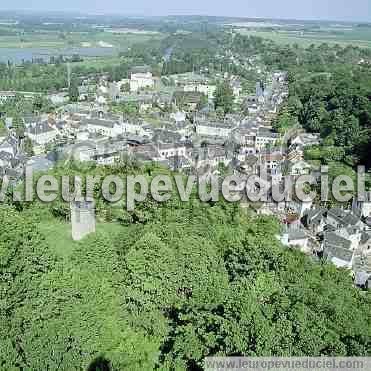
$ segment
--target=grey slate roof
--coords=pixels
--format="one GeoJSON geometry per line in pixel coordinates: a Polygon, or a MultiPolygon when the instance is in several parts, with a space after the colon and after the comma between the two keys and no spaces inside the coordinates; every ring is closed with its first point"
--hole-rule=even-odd
{"type": "Polygon", "coordinates": [[[317,209],[315,209],[307,210],[304,215],[306,218],[308,227],[310,225],[317,225],[321,222],[326,211],[325,209],[321,208],[317,209]]]}
{"type": "Polygon", "coordinates": [[[13,157],[9,152],[1,151],[0,152],[0,160],[6,161],[10,162],[13,157]]]}
{"type": "Polygon", "coordinates": [[[55,130],[51,127],[50,126],[47,121],[45,121],[43,122],[38,124],[30,128],[29,129],[29,133],[35,135],[36,135],[53,131],[55,130]]]}
{"type": "Polygon", "coordinates": [[[290,231],[288,235],[289,241],[296,240],[302,240],[307,239],[307,237],[306,233],[302,230],[293,230],[295,231],[290,231]]]}
{"type": "Polygon", "coordinates": [[[365,272],[358,272],[355,274],[355,278],[354,282],[357,286],[361,287],[365,286],[368,280],[371,276],[365,272]]]}
{"type": "Polygon", "coordinates": [[[144,65],[140,66],[135,66],[131,68],[131,73],[133,74],[142,73],[146,73],[151,72],[151,67],[147,65],[144,65]]]}
{"type": "Polygon", "coordinates": [[[83,124],[95,126],[98,126],[108,128],[113,128],[115,125],[115,121],[106,120],[94,119],[88,119],[83,121],[83,124]]]}
{"type": "Polygon", "coordinates": [[[332,217],[334,219],[341,225],[345,227],[348,226],[353,226],[358,225],[356,224],[360,222],[360,218],[358,217],[354,214],[350,212],[347,212],[339,208],[333,208],[327,211],[327,213],[328,217],[332,217]]]}
{"type": "Polygon", "coordinates": [[[352,260],[354,252],[350,249],[351,245],[350,241],[340,236],[333,232],[326,232],[324,238],[324,255],[330,258],[336,258],[348,262],[352,260]]]}

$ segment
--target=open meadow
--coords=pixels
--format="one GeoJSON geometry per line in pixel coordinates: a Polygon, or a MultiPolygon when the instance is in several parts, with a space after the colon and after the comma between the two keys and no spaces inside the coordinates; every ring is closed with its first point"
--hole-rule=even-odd
{"type": "Polygon", "coordinates": [[[259,29],[259,30],[243,28],[238,28],[237,31],[244,35],[252,35],[270,39],[280,44],[298,44],[304,47],[307,47],[312,44],[318,45],[323,43],[332,44],[338,44],[342,46],[352,45],[362,47],[371,47],[371,28],[364,28],[334,29],[324,29],[314,30],[310,29],[302,31],[303,30],[275,29],[259,29]]]}

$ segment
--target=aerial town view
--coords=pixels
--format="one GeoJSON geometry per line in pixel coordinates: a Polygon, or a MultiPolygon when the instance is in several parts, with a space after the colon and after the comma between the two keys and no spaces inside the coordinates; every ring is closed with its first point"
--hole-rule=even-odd
{"type": "Polygon", "coordinates": [[[117,0],[48,2],[44,0],[2,0],[0,4],[0,371],[112,371],[339,370],[371,371],[371,1],[347,2],[343,0],[232,0],[226,4],[209,0],[181,2],[139,0],[127,4],[117,0]]]}

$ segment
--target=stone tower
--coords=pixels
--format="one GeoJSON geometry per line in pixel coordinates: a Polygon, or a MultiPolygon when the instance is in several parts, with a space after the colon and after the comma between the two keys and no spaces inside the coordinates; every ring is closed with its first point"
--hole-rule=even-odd
{"type": "Polygon", "coordinates": [[[73,240],[78,241],[82,239],[86,236],[92,233],[95,233],[96,228],[95,215],[95,207],[94,202],[89,201],[77,202],[75,201],[70,204],[71,212],[72,236],[73,240]]]}

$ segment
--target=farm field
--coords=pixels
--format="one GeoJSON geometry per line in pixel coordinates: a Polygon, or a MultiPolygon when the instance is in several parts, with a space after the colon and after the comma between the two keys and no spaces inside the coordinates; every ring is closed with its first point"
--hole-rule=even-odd
{"type": "Polygon", "coordinates": [[[97,48],[95,47],[114,48],[121,50],[125,49],[136,43],[145,42],[154,39],[159,39],[164,36],[161,34],[132,33],[118,34],[106,32],[97,32],[79,32],[66,34],[57,32],[37,32],[6,36],[0,36],[0,48],[49,48],[56,49],[61,48],[76,47],[97,48]]]}
{"type": "Polygon", "coordinates": [[[277,30],[255,30],[239,28],[237,31],[244,35],[251,35],[266,38],[282,44],[298,44],[304,47],[314,44],[328,43],[329,44],[338,44],[343,46],[352,45],[362,47],[371,47],[371,29],[352,29],[344,31],[330,29],[326,31],[325,30],[313,31],[315,30],[301,31],[277,30]]]}

